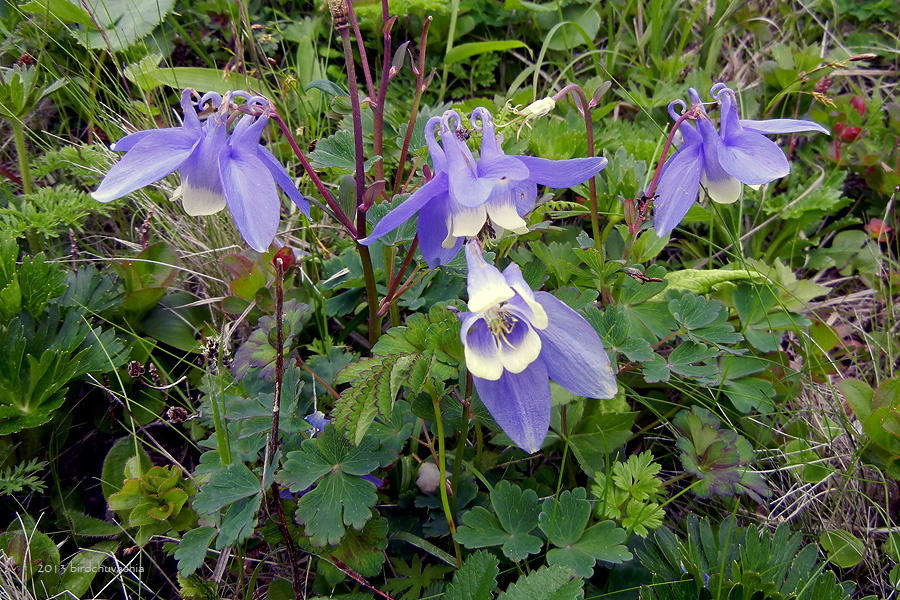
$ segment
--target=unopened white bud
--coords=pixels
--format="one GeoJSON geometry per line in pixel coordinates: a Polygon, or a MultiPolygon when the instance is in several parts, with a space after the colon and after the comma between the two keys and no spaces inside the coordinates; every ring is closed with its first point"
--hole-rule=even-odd
{"type": "Polygon", "coordinates": [[[434,493],[438,486],[440,481],[440,472],[438,466],[430,462],[425,462],[420,465],[416,482],[417,487],[424,493],[434,493]]]}

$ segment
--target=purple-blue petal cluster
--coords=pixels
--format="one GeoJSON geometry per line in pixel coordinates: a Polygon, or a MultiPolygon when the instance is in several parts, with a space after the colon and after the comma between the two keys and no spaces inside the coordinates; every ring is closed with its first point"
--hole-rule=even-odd
{"type": "Polygon", "coordinates": [[[464,346],[466,363],[480,397],[495,420],[516,445],[528,452],[539,451],[549,429],[551,412],[550,379],[575,394],[592,398],[613,398],[617,392],[617,384],[610,362],[597,333],[583,317],[547,292],[532,292],[515,263],[511,263],[502,273],[483,259],[478,241],[472,240],[466,246],[468,273],[469,312],[459,313],[462,324],[460,336],[464,346]]]}
{"type": "Polygon", "coordinates": [[[599,157],[564,160],[551,160],[525,156],[505,155],[501,147],[502,137],[497,135],[491,115],[485,108],[476,108],[469,122],[483,133],[480,155],[477,161],[466,143],[467,136],[460,115],[452,110],[426,122],[425,135],[435,172],[433,178],[417,190],[400,206],[384,217],[361,243],[367,246],[397,228],[417,213],[419,246],[429,267],[433,269],[452,260],[457,254],[464,238],[477,236],[488,221],[494,229],[508,229],[520,234],[528,231],[524,216],[535,207],[538,185],[564,188],[583,183],[598,174],[607,164],[606,159],[599,157]],[[436,127],[440,134],[440,142],[435,138],[436,127]]]}
{"type": "Polygon", "coordinates": [[[289,174],[273,155],[258,142],[268,122],[267,114],[240,116],[232,131],[228,130],[233,107],[231,97],[246,97],[247,104],[267,106],[265,98],[249,96],[241,92],[228,93],[224,99],[215,93],[205,94],[198,103],[202,109],[210,104],[216,109],[202,124],[192,99],[195,91],[187,89],[182,92],[181,105],[185,119],[180,127],[136,132],[124,137],[113,146],[113,150],[126,152],[125,156],[111,168],[91,197],[102,202],[114,200],[160,179],[176,170],[180,170],[182,201],[186,212],[193,216],[214,214],[227,206],[241,235],[251,247],[260,252],[267,251],[277,231],[281,208],[277,188],[281,188],[308,218],[310,213],[310,204],[295,187],[289,174]]]}
{"type": "MultiPolygon", "coordinates": [[[[699,113],[694,126],[685,121],[680,126],[683,142],[678,151],[666,161],[657,188],[658,196],[654,204],[654,229],[659,237],[668,236],[684,217],[697,198],[701,183],[711,200],[720,203],[733,203],[739,198],[743,184],[760,185],[788,175],[790,171],[790,165],[781,148],[763,134],[788,133],[812,131],[828,133],[827,129],[811,121],[787,119],[758,120],[740,120],[734,91],[719,83],[710,90],[711,97],[720,104],[719,131],[715,128],[695,89],[691,88],[689,92],[692,108],[699,113]]],[[[677,121],[679,117],[675,112],[675,105],[686,106],[680,99],[669,104],[669,114],[677,121]]]]}

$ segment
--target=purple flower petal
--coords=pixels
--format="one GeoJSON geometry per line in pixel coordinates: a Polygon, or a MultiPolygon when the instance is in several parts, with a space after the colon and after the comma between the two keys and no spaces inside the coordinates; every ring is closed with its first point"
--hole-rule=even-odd
{"type": "Polygon", "coordinates": [[[757,185],[764,184],[785,176],[790,173],[790,165],[781,148],[774,142],[759,134],[748,132],[743,132],[738,135],[731,135],[728,139],[724,140],[719,152],[719,161],[726,171],[744,183],[751,185],[757,185]]]}
{"type": "Polygon", "coordinates": [[[527,452],[533,453],[539,450],[549,430],[551,411],[551,401],[549,381],[544,361],[538,358],[519,374],[504,372],[498,380],[492,381],[473,376],[474,383],[481,399],[497,423],[515,444],[527,452]]]}
{"type": "Polygon", "coordinates": [[[702,146],[698,143],[685,143],[679,150],[677,154],[669,159],[657,187],[658,198],[654,201],[654,228],[658,237],[668,236],[684,217],[696,199],[698,194],[703,159],[702,146]]]}
{"type": "Polygon", "coordinates": [[[440,265],[449,263],[458,254],[463,242],[463,238],[456,238],[449,235],[450,217],[448,209],[449,196],[447,192],[434,201],[428,202],[420,209],[417,230],[420,250],[430,269],[434,270],[440,265]],[[444,243],[449,243],[452,247],[446,248],[444,243]]]}
{"type": "Polygon", "coordinates": [[[144,130],[130,133],[113,143],[110,147],[111,150],[119,152],[126,152],[131,150],[138,142],[155,133],[160,130],[144,130]]]}
{"type": "Polygon", "coordinates": [[[505,155],[501,146],[502,137],[496,135],[492,117],[487,109],[483,107],[479,107],[474,109],[470,117],[471,124],[477,127],[476,121],[480,119],[480,127],[482,131],[481,158],[485,158],[490,159],[505,155]]]}
{"type": "Polygon", "coordinates": [[[535,183],[554,188],[567,188],[585,182],[598,174],[608,163],[607,159],[601,157],[579,158],[564,160],[552,160],[527,156],[516,156],[528,169],[529,173],[528,179],[535,183]]]}
{"type": "Polygon", "coordinates": [[[482,315],[474,312],[461,313],[462,322],[460,337],[464,347],[467,368],[473,375],[483,379],[496,380],[502,376],[504,368],[499,356],[499,349],[497,339],[489,329],[482,315]]]}
{"type": "Polygon", "coordinates": [[[180,168],[182,183],[182,204],[187,215],[198,216],[214,214],[224,208],[226,203],[218,168],[220,154],[226,149],[228,136],[226,119],[227,115],[217,112],[210,116],[203,126],[203,137],[196,149],[180,168]]]}
{"type": "MultiPolygon", "coordinates": [[[[180,103],[183,114],[183,125],[179,128],[189,130],[195,132],[196,137],[200,137],[201,124],[192,100],[193,90],[190,88],[183,90],[180,103]]],[[[149,135],[153,134],[155,130],[133,132],[123,137],[112,145],[111,149],[115,151],[127,152],[132,148],[141,140],[149,135]]]]}
{"type": "Polygon", "coordinates": [[[540,304],[536,301],[535,294],[522,275],[521,270],[516,263],[510,263],[504,270],[502,274],[508,285],[516,292],[517,296],[509,301],[507,305],[511,313],[517,314],[530,322],[532,326],[538,329],[543,329],[547,327],[548,319],[547,315],[540,304]]]}
{"type": "Polygon", "coordinates": [[[401,205],[394,209],[379,221],[368,236],[358,241],[367,246],[372,244],[380,237],[394,230],[400,226],[420,210],[427,203],[441,194],[446,194],[448,189],[448,180],[446,172],[438,172],[434,178],[427,182],[404,201],[401,205]]]}
{"type": "Polygon", "coordinates": [[[219,170],[228,206],[238,230],[249,245],[259,252],[266,252],[277,231],[280,214],[280,203],[275,182],[257,152],[260,134],[266,124],[265,120],[246,115],[238,122],[226,148],[219,156],[219,170]]]}
{"type": "Polygon", "coordinates": [[[161,179],[175,170],[191,156],[200,141],[200,132],[180,127],[163,129],[145,132],[118,163],[111,168],[98,187],[91,195],[96,201],[107,202],[116,199],[161,179]]]}
{"type": "Polygon", "coordinates": [[[426,122],[424,133],[431,158],[433,166],[436,172],[446,171],[447,169],[445,153],[436,139],[434,135],[434,131],[435,127],[439,127],[441,122],[441,117],[433,117],[426,122]]]}
{"type": "Polygon", "coordinates": [[[310,218],[310,204],[297,189],[294,184],[292,179],[284,167],[269,150],[262,146],[257,147],[258,156],[271,174],[275,182],[295,204],[307,218],[310,218]]]}
{"type": "Polygon", "coordinates": [[[815,122],[805,120],[785,119],[770,119],[768,120],[739,120],[740,125],[742,126],[744,131],[762,134],[783,134],[790,133],[807,132],[811,131],[829,134],[829,130],[815,122]]]}
{"type": "Polygon", "coordinates": [[[361,476],[361,479],[365,480],[371,483],[378,489],[382,488],[384,484],[384,480],[373,475],[368,474],[361,476]]]}
{"type": "Polygon", "coordinates": [[[496,182],[503,179],[522,180],[529,178],[529,170],[523,163],[518,156],[499,155],[490,158],[482,157],[478,161],[476,170],[478,178],[484,178],[496,182]]]}
{"type": "Polygon", "coordinates": [[[544,309],[548,317],[548,325],[545,329],[536,331],[542,342],[541,359],[544,361],[548,375],[559,385],[578,395],[593,398],[611,399],[616,395],[618,388],[610,362],[598,335],[590,324],[579,314],[547,292],[536,292],[535,296],[537,301],[544,309]]]}
{"type": "Polygon", "coordinates": [[[516,208],[517,213],[522,217],[534,209],[537,196],[537,186],[535,182],[530,180],[525,181],[511,182],[513,186],[512,194],[515,200],[516,208]]]}
{"type": "Polygon", "coordinates": [[[316,430],[319,431],[323,431],[330,422],[330,419],[326,418],[323,412],[317,410],[305,417],[304,420],[316,430]]]}

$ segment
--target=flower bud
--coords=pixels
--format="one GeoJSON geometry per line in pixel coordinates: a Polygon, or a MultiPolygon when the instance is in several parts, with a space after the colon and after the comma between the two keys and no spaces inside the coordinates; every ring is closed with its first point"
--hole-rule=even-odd
{"type": "Polygon", "coordinates": [[[420,464],[416,485],[423,493],[433,493],[437,490],[440,480],[440,475],[439,468],[434,463],[428,462],[420,464]]]}
{"type": "Polygon", "coordinates": [[[335,28],[340,29],[348,26],[348,21],[349,9],[347,5],[348,0],[327,0],[328,8],[332,18],[335,28]]]}

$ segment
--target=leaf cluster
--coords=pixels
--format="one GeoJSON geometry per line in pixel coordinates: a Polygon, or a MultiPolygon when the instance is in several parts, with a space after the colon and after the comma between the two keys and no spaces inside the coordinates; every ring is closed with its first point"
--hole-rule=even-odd
{"type": "Polygon", "coordinates": [[[763,476],[750,468],[755,454],[748,440],[731,429],[723,428],[720,419],[703,407],[695,406],[688,410],[681,410],[671,422],[678,433],[675,444],[681,451],[680,457],[684,470],[698,478],[699,482],[690,489],[700,497],[729,496],[736,494],[746,494],[761,504],[769,492],[763,476]]]}
{"type": "Polygon", "coordinates": [[[558,501],[553,497],[539,503],[536,493],[529,489],[523,490],[518,486],[502,480],[490,493],[491,511],[483,507],[475,507],[461,516],[462,524],[453,538],[467,548],[481,548],[499,546],[508,559],[518,562],[540,551],[545,540],[554,547],[547,553],[548,565],[558,565],[571,569],[580,577],[589,578],[596,563],[601,561],[615,563],[630,560],[631,555],[623,544],[626,534],[611,521],[607,520],[589,526],[591,508],[583,488],[562,492],[558,501]],[[543,536],[534,535],[535,528],[539,529],[543,536]]]}
{"type": "Polygon", "coordinates": [[[727,518],[717,527],[695,515],[689,515],[686,521],[686,538],[679,540],[669,529],[661,528],[647,540],[645,548],[637,551],[638,558],[653,574],[653,584],[641,586],[641,598],[664,600],[680,598],[758,598],[762,600],[841,600],[850,598],[854,588],[852,582],[838,583],[833,572],[824,569],[817,561],[818,549],[814,544],[803,547],[801,534],[791,532],[787,524],[781,524],[774,533],[752,527],[739,527],[733,518],[727,518]]]}
{"type": "Polygon", "coordinates": [[[6,350],[0,354],[0,433],[8,434],[46,423],[63,403],[70,383],[88,373],[113,370],[123,364],[127,356],[126,345],[109,330],[102,330],[91,325],[90,316],[95,310],[104,308],[115,302],[115,292],[109,297],[113,283],[110,277],[97,277],[95,268],[87,268],[75,273],[67,273],[60,265],[48,262],[43,254],[25,258],[20,266],[15,265],[18,249],[13,240],[8,238],[0,244],[0,342],[6,350]]]}
{"type": "Polygon", "coordinates": [[[612,464],[611,474],[600,472],[596,473],[592,493],[599,500],[595,510],[600,517],[618,520],[627,531],[632,531],[642,537],[646,536],[649,530],[659,528],[666,513],[660,505],[662,482],[657,476],[662,466],[655,462],[652,454],[648,451],[637,455],[629,456],[625,462],[617,461],[612,464]]]}

